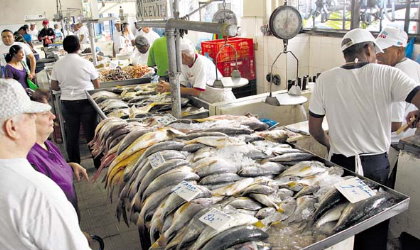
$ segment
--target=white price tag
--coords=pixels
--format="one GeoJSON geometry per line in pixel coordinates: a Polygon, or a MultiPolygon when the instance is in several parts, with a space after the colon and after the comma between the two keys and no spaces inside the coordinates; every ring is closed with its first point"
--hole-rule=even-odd
{"type": "Polygon", "coordinates": [[[377,193],[366,185],[362,180],[357,177],[353,178],[349,179],[335,184],[335,186],[341,194],[342,193],[351,203],[355,203],[373,196],[377,193]]]}
{"type": "Polygon", "coordinates": [[[212,209],[201,217],[198,219],[202,222],[206,224],[216,230],[217,230],[221,227],[227,223],[229,223],[232,218],[230,215],[226,214],[219,210],[214,208],[212,208],[212,209]]]}
{"type": "Polygon", "coordinates": [[[155,153],[149,156],[148,159],[153,169],[155,169],[159,167],[159,166],[165,162],[165,160],[161,154],[162,153],[159,152],[155,153]]]}
{"type": "Polygon", "coordinates": [[[194,199],[197,195],[201,193],[200,189],[195,185],[186,181],[183,181],[177,185],[173,190],[176,194],[188,202],[194,199]]]}
{"type": "Polygon", "coordinates": [[[170,114],[167,114],[161,117],[157,118],[157,121],[165,126],[177,120],[174,116],[170,114]]]}

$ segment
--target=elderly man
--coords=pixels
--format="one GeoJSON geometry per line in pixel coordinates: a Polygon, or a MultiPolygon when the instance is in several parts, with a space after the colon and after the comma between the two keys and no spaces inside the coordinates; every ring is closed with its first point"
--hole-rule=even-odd
{"type": "MultiPolygon", "coordinates": [[[[9,51],[10,47],[14,45],[18,45],[22,47],[25,55],[28,60],[29,58],[30,66],[30,72],[31,78],[35,77],[36,61],[35,57],[31,49],[27,44],[19,42],[15,42],[15,39],[12,31],[7,29],[6,29],[1,32],[1,35],[3,43],[4,44],[0,44],[0,65],[3,73],[3,70],[7,63],[6,64],[5,55],[10,52],[9,51]]],[[[5,74],[0,74],[0,76],[3,75],[5,74]]]]}
{"type": "MultiPolygon", "coordinates": [[[[343,38],[341,46],[346,62],[343,66],[334,68],[322,73],[318,79],[309,105],[309,132],[319,142],[327,147],[331,157],[331,161],[385,185],[389,171],[389,163],[387,157],[387,152],[390,144],[391,126],[391,102],[404,101],[409,102],[420,108],[420,86],[401,71],[388,66],[376,64],[376,53],[381,51],[370,32],[362,29],[355,29],[348,32],[343,38]],[[322,121],[326,115],[329,126],[329,136],[327,136],[322,128],[322,121]]],[[[387,225],[381,225],[356,236],[355,249],[386,249],[387,225]]]]}
{"type": "Polygon", "coordinates": [[[147,63],[149,52],[149,48],[150,46],[148,40],[143,36],[140,35],[136,37],[134,41],[134,44],[136,48],[135,52],[132,55],[130,59],[132,64],[135,65],[146,65],[147,63]]]}
{"type": "Polygon", "coordinates": [[[47,112],[51,109],[49,105],[30,101],[24,90],[19,83],[14,80],[0,79],[0,121],[1,125],[0,138],[0,220],[1,226],[0,231],[0,244],[2,249],[90,249],[88,243],[79,226],[76,212],[59,187],[49,178],[33,169],[26,158],[29,151],[36,141],[35,113],[47,112]]]}
{"type": "Polygon", "coordinates": [[[38,39],[38,34],[39,32],[37,28],[36,29],[36,24],[34,23],[30,23],[30,25],[29,29],[28,34],[30,34],[32,39],[30,40],[34,40],[34,41],[38,39]]]}
{"type": "MultiPolygon", "coordinates": [[[[182,95],[187,95],[196,96],[210,103],[213,103],[227,101],[236,99],[231,89],[220,89],[212,87],[216,79],[216,67],[212,61],[205,57],[196,53],[194,49],[190,43],[184,40],[183,40],[180,47],[182,58],[182,66],[181,83],[182,87],[180,89],[182,95]]],[[[170,91],[169,83],[165,82],[160,82],[157,88],[157,92],[166,92],[170,91]]],[[[222,76],[220,72],[218,72],[218,77],[222,76]]]]}

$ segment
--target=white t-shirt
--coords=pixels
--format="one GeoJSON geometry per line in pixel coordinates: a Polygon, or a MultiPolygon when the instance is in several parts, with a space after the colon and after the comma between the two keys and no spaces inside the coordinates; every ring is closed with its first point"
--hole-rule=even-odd
{"type": "Polygon", "coordinates": [[[19,159],[0,159],[0,225],[0,243],[1,249],[8,249],[12,250],[19,249],[66,249],[70,250],[77,249],[90,249],[86,238],[82,232],[79,226],[76,212],[73,207],[57,184],[45,175],[35,171],[26,159],[21,158],[19,159]]]}
{"type": "Polygon", "coordinates": [[[29,28],[28,33],[29,35],[30,33],[32,40],[33,41],[38,41],[38,37],[39,31],[35,28],[34,30],[30,30],[29,28]]]}
{"type": "MultiPolygon", "coordinates": [[[[391,122],[400,122],[405,123],[405,118],[409,112],[413,111],[418,109],[414,105],[406,102],[393,102],[392,105],[392,109],[391,122]]],[[[411,78],[418,83],[420,83],[420,65],[416,62],[410,59],[406,58],[406,59],[399,63],[394,66],[399,69],[405,73],[411,78]]],[[[397,135],[394,131],[391,134],[391,143],[398,143],[400,139],[405,138],[411,136],[415,134],[416,129],[410,128],[404,132],[397,135]]]]}
{"type": "Polygon", "coordinates": [[[75,36],[76,34],[80,40],[81,35],[84,35],[83,40],[80,41],[81,44],[88,44],[90,43],[89,38],[89,32],[87,27],[85,26],[81,26],[80,29],[75,32],[75,36]]]}
{"type": "Polygon", "coordinates": [[[55,63],[52,72],[51,76],[51,80],[55,80],[59,82],[59,86],[61,90],[61,100],[78,100],[87,99],[86,95],[85,90],[93,90],[94,87],[91,81],[97,79],[99,76],[98,72],[94,66],[91,62],[81,57],[78,54],[72,53],[68,54],[55,63]]]}
{"type": "Polygon", "coordinates": [[[391,123],[391,103],[393,102],[406,100],[410,94],[411,98],[418,84],[398,69],[384,65],[372,64],[368,64],[361,67],[352,69],[345,69],[340,67],[334,68],[321,74],[318,79],[311,97],[309,109],[312,116],[321,117],[325,115],[328,121],[331,149],[331,153],[342,154],[348,157],[364,153],[382,153],[387,152],[390,145],[391,123]]]}
{"type": "Polygon", "coordinates": [[[123,54],[130,54],[134,52],[134,47],[132,44],[132,40],[134,40],[134,35],[131,33],[126,34],[128,35],[121,35],[120,38],[120,43],[121,49],[120,53],[123,54]]]}
{"type": "Polygon", "coordinates": [[[18,45],[22,47],[26,58],[27,55],[33,54],[32,50],[30,48],[27,44],[20,42],[14,42],[12,45],[8,46],[4,45],[4,43],[1,43],[0,46],[0,64],[1,66],[5,66],[7,64],[5,59],[5,55],[9,53],[10,47],[14,45],[18,45]]]}
{"type": "Polygon", "coordinates": [[[153,42],[157,39],[161,37],[158,34],[152,30],[152,28],[149,28],[149,32],[147,33],[146,34],[143,30],[137,31],[136,36],[141,35],[145,37],[148,41],[150,46],[152,46],[153,42]]]}
{"type": "MultiPolygon", "coordinates": [[[[209,87],[213,85],[216,78],[216,69],[214,63],[210,60],[204,56],[196,54],[197,57],[192,67],[191,68],[186,65],[182,65],[182,71],[180,83],[184,86],[188,88],[194,88],[202,90],[202,91],[199,97],[204,100],[211,103],[222,102],[224,101],[235,100],[235,96],[233,95],[232,90],[227,88],[223,89],[209,87]]],[[[221,77],[221,74],[218,70],[218,76],[221,77]]]]}
{"type": "Polygon", "coordinates": [[[135,52],[131,55],[130,59],[132,64],[135,65],[147,65],[148,58],[149,52],[148,50],[145,54],[140,53],[137,48],[136,50],[135,48],[135,52]]]}

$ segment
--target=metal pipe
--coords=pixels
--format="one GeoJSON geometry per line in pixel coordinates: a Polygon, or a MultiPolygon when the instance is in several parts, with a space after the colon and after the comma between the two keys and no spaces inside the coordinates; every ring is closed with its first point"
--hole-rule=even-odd
{"type": "Polygon", "coordinates": [[[141,26],[139,27],[144,27],[161,28],[165,28],[166,26],[166,21],[138,21],[134,24],[141,26]]]}
{"type": "Polygon", "coordinates": [[[232,24],[211,23],[207,22],[188,21],[184,20],[170,18],[167,22],[166,28],[169,29],[171,28],[176,29],[182,29],[195,31],[211,33],[216,34],[221,34],[224,36],[236,36],[237,34],[237,26],[232,24]]]}
{"type": "Polygon", "coordinates": [[[168,29],[164,31],[167,38],[168,61],[169,69],[169,79],[171,91],[172,99],[172,112],[173,116],[177,118],[181,118],[181,99],[179,82],[179,78],[180,74],[177,69],[177,64],[175,38],[175,29],[168,29]]]}
{"type": "Polygon", "coordinates": [[[89,22],[87,23],[88,27],[89,35],[91,50],[93,58],[93,63],[96,67],[97,65],[97,61],[96,54],[95,43],[94,36],[93,23],[91,22],[89,22]]]}
{"type": "Polygon", "coordinates": [[[182,53],[180,49],[181,42],[181,38],[180,34],[178,30],[175,30],[175,48],[176,58],[177,72],[182,72],[181,68],[182,64],[182,53]]]}

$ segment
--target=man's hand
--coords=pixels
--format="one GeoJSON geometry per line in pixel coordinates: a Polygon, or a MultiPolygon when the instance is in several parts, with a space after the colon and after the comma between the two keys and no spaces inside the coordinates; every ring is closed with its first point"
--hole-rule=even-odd
{"type": "Polygon", "coordinates": [[[157,86],[156,89],[157,92],[161,93],[170,92],[170,87],[169,83],[164,81],[160,81],[157,86]]]}
{"type": "Polygon", "coordinates": [[[78,181],[79,181],[84,178],[85,179],[88,181],[89,179],[86,169],[84,168],[80,165],[77,163],[71,162],[69,163],[68,163],[73,169],[74,174],[77,180],[78,181]]]}
{"type": "Polygon", "coordinates": [[[35,74],[29,73],[28,76],[28,78],[32,80],[33,79],[35,78],[35,74]]]}
{"type": "Polygon", "coordinates": [[[406,119],[407,124],[411,124],[410,128],[416,128],[419,124],[420,126],[420,110],[414,110],[416,111],[412,111],[407,114],[406,119]],[[412,121],[411,123],[411,119],[414,119],[413,123],[412,121]]]}

